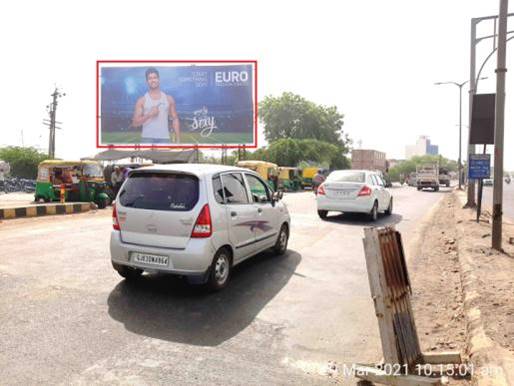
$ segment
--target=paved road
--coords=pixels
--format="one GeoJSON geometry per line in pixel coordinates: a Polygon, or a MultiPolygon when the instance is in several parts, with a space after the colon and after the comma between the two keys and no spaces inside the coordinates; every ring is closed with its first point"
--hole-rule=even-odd
{"type": "MultiPolygon", "coordinates": [[[[317,217],[312,192],[291,193],[284,197],[292,214],[292,233],[289,252],[284,257],[262,254],[237,268],[228,287],[220,293],[208,294],[181,281],[164,276],[148,275],[136,285],[128,285],[110,267],[108,248],[111,220],[109,210],[74,215],[4,221],[0,226],[0,326],[0,370],[3,382],[11,384],[58,383],[89,384],[93,382],[143,384],[325,384],[336,381],[325,374],[329,362],[347,363],[376,361],[381,357],[377,325],[369,292],[362,245],[363,227],[371,224],[361,217],[335,216],[324,222],[317,217]]],[[[412,188],[392,188],[395,199],[395,213],[378,221],[379,225],[395,223],[406,239],[414,235],[419,221],[445,193],[419,192],[412,188]]],[[[338,382],[354,383],[353,378],[338,382]]]]}
{"type": "MultiPolygon", "coordinates": [[[[510,221],[514,221],[514,183],[506,184],[504,181],[503,188],[503,213],[510,221]]],[[[485,186],[483,192],[483,205],[489,208],[492,208],[493,202],[493,187],[489,186],[485,186]]]]}
{"type": "Polygon", "coordinates": [[[6,194],[2,192],[0,194],[0,208],[8,208],[18,206],[26,206],[34,204],[34,193],[23,193],[19,192],[15,193],[8,193],[6,194]]]}

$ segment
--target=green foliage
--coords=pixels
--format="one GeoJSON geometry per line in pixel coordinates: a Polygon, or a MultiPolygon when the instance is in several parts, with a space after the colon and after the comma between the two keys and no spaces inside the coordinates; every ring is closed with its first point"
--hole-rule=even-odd
{"type": "Polygon", "coordinates": [[[269,161],[277,164],[280,166],[292,166],[313,165],[333,168],[338,169],[349,168],[350,164],[348,158],[344,155],[341,147],[327,142],[311,139],[305,139],[301,140],[295,139],[280,139],[273,142],[266,148],[261,148],[252,153],[247,153],[247,159],[269,161]]]}
{"type": "Polygon", "coordinates": [[[400,181],[400,175],[406,177],[412,172],[416,172],[416,166],[424,164],[438,163],[440,168],[445,168],[449,171],[458,171],[458,164],[456,161],[445,158],[440,155],[435,156],[433,155],[426,155],[422,156],[415,156],[408,160],[403,161],[394,167],[389,169],[389,175],[392,181],[400,181]]]}
{"type": "Polygon", "coordinates": [[[9,147],[0,148],[0,159],[7,161],[10,165],[11,170],[10,174],[15,177],[35,179],[37,176],[37,168],[39,163],[48,158],[46,154],[40,152],[36,149],[32,147],[28,147],[8,146],[9,147]]]}
{"type": "Polygon", "coordinates": [[[259,113],[261,121],[264,123],[264,133],[267,141],[272,142],[282,139],[314,139],[327,142],[333,144],[346,148],[349,143],[349,138],[342,132],[343,120],[344,115],[338,112],[335,106],[326,106],[318,105],[298,95],[289,92],[285,92],[279,97],[267,96],[259,105],[259,113]]]}

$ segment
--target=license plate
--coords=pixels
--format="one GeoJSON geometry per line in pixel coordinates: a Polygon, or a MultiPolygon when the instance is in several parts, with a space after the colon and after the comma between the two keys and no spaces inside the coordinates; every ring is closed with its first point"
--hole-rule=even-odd
{"type": "Polygon", "coordinates": [[[335,192],[334,190],[335,196],[335,197],[342,198],[348,198],[350,195],[350,191],[344,190],[336,190],[335,192]]]}
{"type": "Polygon", "coordinates": [[[132,260],[136,263],[141,263],[150,265],[161,266],[168,266],[169,258],[168,256],[153,255],[149,254],[139,253],[132,253],[132,260]]]}

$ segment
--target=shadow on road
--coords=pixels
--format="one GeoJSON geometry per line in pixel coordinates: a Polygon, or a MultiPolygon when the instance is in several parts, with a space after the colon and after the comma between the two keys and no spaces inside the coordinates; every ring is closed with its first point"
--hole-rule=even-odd
{"type": "Polygon", "coordinates": [[[356,213],[348,213],[342,214],[340,213],[336,215],[330,215],[331,212],[329,212],[329,216],[324,221],[347,225],[362,226],[374,226],[381,227],[393,225],[400,223],[403,217],[403,216],[394,213],[388,216],[380,214],[377,221],[371,221],[366,214],[356,213]]]}
{"type": "Polygon", "coordinates": [[[205,346],[216,346],[236,335],[250,324],[261,310],[287,284],[301,260],[301,255],[294,251],[289,250],[285,256],[276,256],[269,252],[262,253],[242,263],[234,268],[233,275],[227,287],[219,293],[209,293],[200,287],[188,285],[185,280],[169,275],[143,275],[140,280],[130,283],[124,280],[113,289],[108,298],[109,315],[114,319],[124,324],[126,329],[137,334],[168,341],[205,346]]]}

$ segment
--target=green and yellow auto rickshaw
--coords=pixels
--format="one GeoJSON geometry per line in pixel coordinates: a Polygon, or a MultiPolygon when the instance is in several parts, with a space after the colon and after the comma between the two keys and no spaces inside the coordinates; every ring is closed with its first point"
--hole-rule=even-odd
{"type": "Polygon", "coordinates": [[[61,190],[64,190],[64,198],[66,202],[95,202],[99,208],[105,208],[111,201],[108,192],[108,187],[105,181],[101,164],[95,161],[74,161],[52,160],[45,160],[39,164],[36,184],[35,197],[35,201],[38,202],[42,200],[46,202],[59,201],[61,197],[61,190]]]}
{"type": "Polygon", "coordinates": [[[252,160],[248,160],[246,161],[241,161],[237,162],[236,166],[249,169],[254,171],[258,173],[268,184],[271,187],[276,191],[278,190],[278,179],[279,169],[277,165],[273,163],[264,161],[252,160]]]}
{"type": "Polygon", "coordinates": [[[299,191],[302,185],[301,182],[300,169],[295,167],[279,167],[279,176],[278,181],[279,189],[283,189],[285,191],[299,191]]]}
{"type": "Polygon", "coordinates": [[[320,168],[321,167],[307,167],[303,169],[302,174],[302,186],[305,188],[312,188],[312,180],[315,175],[320,168]]]}

